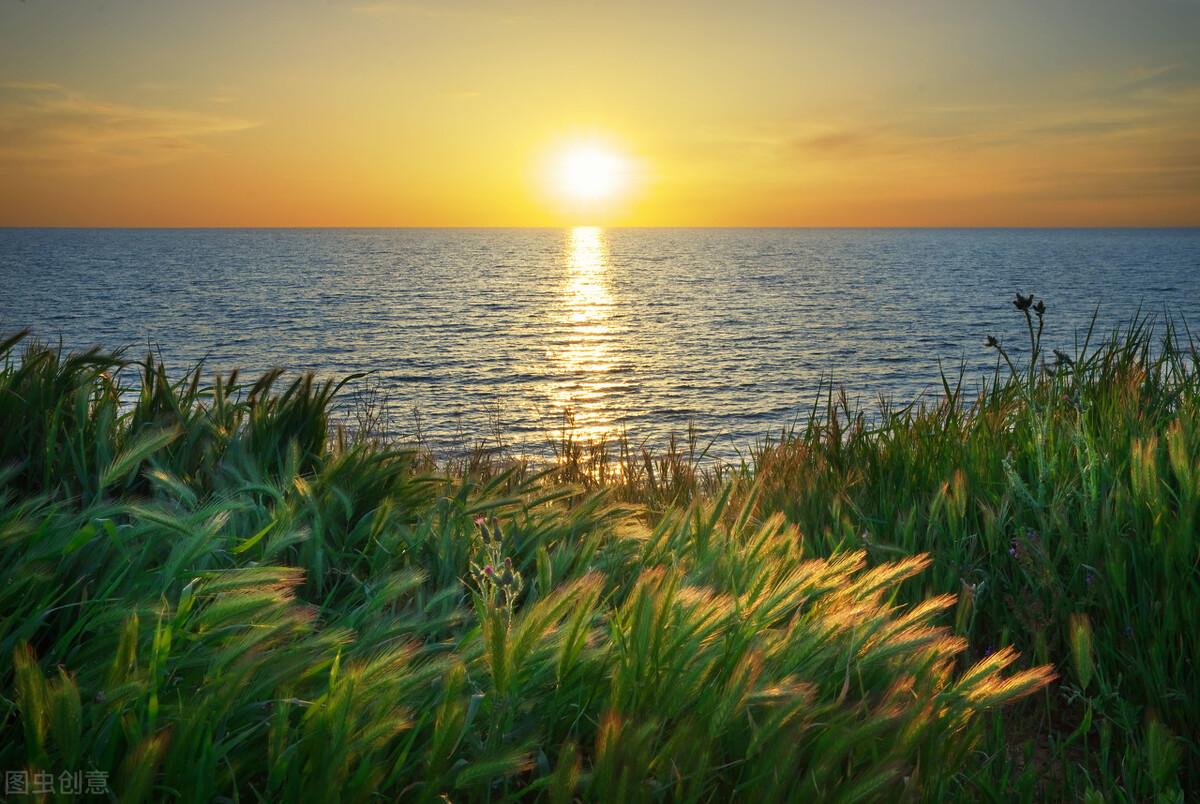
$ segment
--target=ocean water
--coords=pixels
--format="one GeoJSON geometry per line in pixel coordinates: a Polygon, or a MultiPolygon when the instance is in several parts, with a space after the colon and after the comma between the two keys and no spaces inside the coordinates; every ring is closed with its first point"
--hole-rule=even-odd
{"type": "Polygon", "coordinates": [[[257,372],[275,366],[332,377],[371,370],[370,384],[386,398],[396,436],[420,435],[434,449],[447,454],[487,440],[536,454],[567,425],[582,439],[624,431],[636,442],[658,444],[693,423],[717,456],[730,457],[804,416],[824,383],[844,385],[852,398],[869,405],[881,395],[901,403],[939,392],[941,368],[975,388],[995,367],[995,353],[983,347],[989,333],[1016,350],[1025,340],[1024,321],[1009,303],[1015,291],[1036,294],[1047,302],[1045,345],[1071,350],[1095,313],[1101,331],[1120,324],[1139,310],[1200,323],[1200,230],[935,230],[574,229],[560,230],[0,230],[0,333],[30,326],[38,337],[74,346],[130,347],[133,357],[151,345],[175,368],[205,359],[212,369],[257,372]]]}

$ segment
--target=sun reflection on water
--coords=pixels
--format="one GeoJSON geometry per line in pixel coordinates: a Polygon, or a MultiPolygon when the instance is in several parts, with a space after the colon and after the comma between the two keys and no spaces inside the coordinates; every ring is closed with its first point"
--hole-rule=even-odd
{"type": "Polygon", "coordinates": [[[600,227],[574,227],[568,234],[565,245],[565,280],[561,293],[561,334],[552,347],[551,357],[557,367],[560,378],[552,394],[557,408],[563,411],[571,433],[577,440],[589,441],[596,440],[612,429],[612,413],[607,401],[613,387],[610,375],[613,365],[611,317],[614,305],[608,282],[608,246],[605,232],[600,227]]]}

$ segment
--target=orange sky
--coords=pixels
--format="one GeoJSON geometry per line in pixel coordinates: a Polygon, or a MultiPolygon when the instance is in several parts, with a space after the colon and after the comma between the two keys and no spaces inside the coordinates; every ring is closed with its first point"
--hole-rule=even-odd
{"type": "Polygon", "coordinates": [[[785,225],[816,226],[1200,225],[1200,3],[1104,0],[848,2],[624,3],[321,0],[271,3],[83,0],[0,4],[0,225],[229,226],[785,225]],[[600,141],[626,157],[635,175],[625,193],[585,209],[565,202],[546,185],[549,155],[573,141],[600,141]]]}

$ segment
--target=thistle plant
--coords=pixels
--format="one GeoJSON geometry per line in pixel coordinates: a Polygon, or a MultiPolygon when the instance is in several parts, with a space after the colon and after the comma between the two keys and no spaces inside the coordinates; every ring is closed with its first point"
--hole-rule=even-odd
{"type": "MultiPolygon", "coordinates": [[[[1022,313],[1026,322],[1030,349],[1028,365],[1024,373],[1026,386],[1031,390],[1034,386],[1041,356],[1041,343],[1044,326],[1044,317],[1047,308],[1043,299],[1035,302],[1033,294],[1025,295],[1017,293],[1012,303],[1016,310],[1022,313]],[[1036,330],[1034,323],[1036,316],[1036,330]]],[[[986,346],[996,350],[998,354],[1006,363],[1013,377],[1022,376],[1009,354],[995,336],[987,335],[986,346]]],[[[1074,365],[1072,360],[1064,353],[1054,350],[1059,363],[1074,365]]]]}
{"type": "Polygon", "coordinates": [[[515,604],[525,584],[520,572],[515,568],[511,557],[504,555],[504,535],[499,521],[493,516],[490,525],[483,516],[474,519],[478,534],[479,545],[474,559],[471,563],[471,574],[483,603],[490,609],[504,612],[506,625],[511,622],[515,604]]]}

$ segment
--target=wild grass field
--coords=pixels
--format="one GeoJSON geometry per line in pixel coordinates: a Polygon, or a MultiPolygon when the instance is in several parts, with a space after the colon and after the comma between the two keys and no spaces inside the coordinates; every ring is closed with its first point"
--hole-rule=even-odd
{"type": "Polygon", "coordinates": [[[839,393],[783,437],[761,445],[739,466],[712,466],[684,446],[654,454],[622,442],[583,445],[564,438],[555,463],[543,468],[482,453],[448,467],[340,424],[332,404],[341,387],[309,378],[167,375],[160,362],[102,353],[69,354],[14,335],[0,347],[0,768],[33,773],[104,772],[111,796],[127,801],[609,801],[1182,800],[1200,793],[1200,640],[1193,622],[1200,599],[1200,356],[1189,334],[1137,316],[1126,328],[1053,351],[1041,345],[1042,303],[1018,296],[1030,339],[1018,353],[993,340],[998,372],[974,397],[948,379],[942,396],[915,406],[856,410],[839,393]]]}

